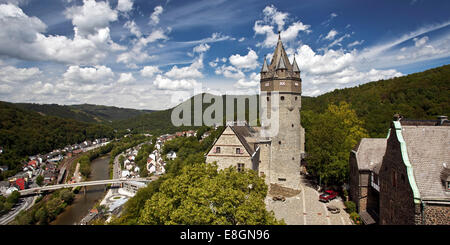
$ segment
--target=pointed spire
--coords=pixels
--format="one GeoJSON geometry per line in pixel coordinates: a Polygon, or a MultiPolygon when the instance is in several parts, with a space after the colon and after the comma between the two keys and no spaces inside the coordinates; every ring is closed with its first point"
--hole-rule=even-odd
{"type": "Polygon", "coordinates": [[[277,70],[280,69],[287,69],[283,58],[281,57],[279,60],[279,62],[276,68],[277,70]]]}
{"type": "Polygon", "coordinates": [[[280,36],[281,32],[282,31],[278,31],[278,41],[281,41],[281,34],[280,36]]]}
{"type": "Polygon", "coordinates": [[[293,68],[293,71],[296,72],[300,72],[300,71],[295,58],[295,54],[294,56],[293,65],[292,64],[293,68]]]}
{"type": "Polygon", "coordinates": [[[268,68],[266,60],[266,57],[264,57],[264,61],[263,66],[261,72],[268,72],[269,71],[268,68]]]}

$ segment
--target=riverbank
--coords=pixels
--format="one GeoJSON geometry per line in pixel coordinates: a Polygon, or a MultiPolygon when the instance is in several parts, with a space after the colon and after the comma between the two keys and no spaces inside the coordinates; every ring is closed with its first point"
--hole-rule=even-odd
{"type": "MultiPolygon", "coordinates": [[[[91,209],[98,201],[102,199],[105,194],[106,188],[105,186],[90,186],[85,188],[87,192],[81,191],[76,195],[72,205],[68,206],[64,212],[59,215],[54,221],[49,224],[53,225],[72,225],[77,224],[88,214],[91,209]]],[[[107,154],[93,160],[90,165],[92,170],[88,179],[89,181],[96,180],[101,180],[108,179],[109,175],[109,170],[108,172],[110,154],[107,154]]]]}

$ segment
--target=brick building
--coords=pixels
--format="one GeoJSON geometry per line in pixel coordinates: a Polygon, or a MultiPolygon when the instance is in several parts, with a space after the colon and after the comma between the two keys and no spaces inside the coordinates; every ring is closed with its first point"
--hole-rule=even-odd
{"type": "Polygon", "coordinates": [[[276,184],[293,189],[300,189],[300,177],[301,161],[305,152],[305,132],[300,123],[301,95],[301,84],[300,71],[294,57],[292,64],[289,60],[279,35],[278,42],[269,66],[265,58],[261,71],[259,104],[261,112],[261,127],[237,126],[238,125],[228,126],[207,155],[207,162],[217,162],[220,168],[225,168],[231,166],[250,168],[258,172],[259,176],[264,176],[267,184],[276,184]],[[242,148],[245,154],[237,153],[237,148],[242,148]],[[221,153],[217,153],[218,146],[221,153]],[[222,153],[227,150],[227,154],[222,153]]]}
{"type": "MultiPolygon", "coordinates": [[[[374,194],[378,192],[368,192],[367,200],[378,200],[379,210],[379,224],[398,224],[402,225],[423,224],[450,224],[450,123],[446,117],[441,117],[437,120],[406,120],[397,116],[391,124],[389,135],[386,142],[386,148],[380,165],[368,170],[372,176],[378,171],[379,194],[377,198],[374,194]]],[[[357,201],[360,196],[356,195],[355,184],[351,185],[352,200],[357,201]]],[[[352,170],[350,183],[355,183],[356,179],[362,176],[352,170]]],[[[350,156],[350,165],[354,166],[355,157],[350,156]]],[[[376,180],[370,177],[368,186],[376,180]]],[[[360,214],[364,211],[360,202],[359,207],[360,214]]],[[[367,201],[366,208],[371,207],[367,201]]]]}

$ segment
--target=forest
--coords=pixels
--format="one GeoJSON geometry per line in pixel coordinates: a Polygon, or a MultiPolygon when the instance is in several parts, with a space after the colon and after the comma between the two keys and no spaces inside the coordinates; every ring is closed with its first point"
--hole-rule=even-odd
{"type": "Polygon", "coordinates": [[[80,143],[88,139],[93,139],[106,137],[113,138],[115,134],[113,128],[104,125],[80,122],[74,120],[51,116],[44,116],[38,113],[18,108],[13,104],[4,102],[0,102],[0,146],[4,149],[0,156],[0,165],[7,165],[9,170],[1,172],[0,179],[13,175],[22,168],[21,162],[27,161],[27,157],[31,155],[48,153],[55,149],[64,147],[71,144],[80,143]]]}

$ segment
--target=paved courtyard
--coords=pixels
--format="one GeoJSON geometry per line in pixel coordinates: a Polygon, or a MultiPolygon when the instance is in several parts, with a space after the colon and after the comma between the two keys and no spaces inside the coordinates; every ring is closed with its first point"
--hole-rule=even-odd
{"type": "Polygon", "coordinates": [[[313,188],[307,184],[303,179],[301,187],[301,192],[295,196],[287,198],[284,202],[280,201],[273,201],[271,196],[266,197],[265,202],[268,210],[273,210],[277,219],[283,219],[289,225],[353,225],[348,215],[344,209],[345,207],[343,201],[339,197],[327,203],[323,203],[319,201],[319,193],[313,188]],[[331,214],[327,209],[327,205],[333,205],[341,209],[339,214],[331,214]]]}

